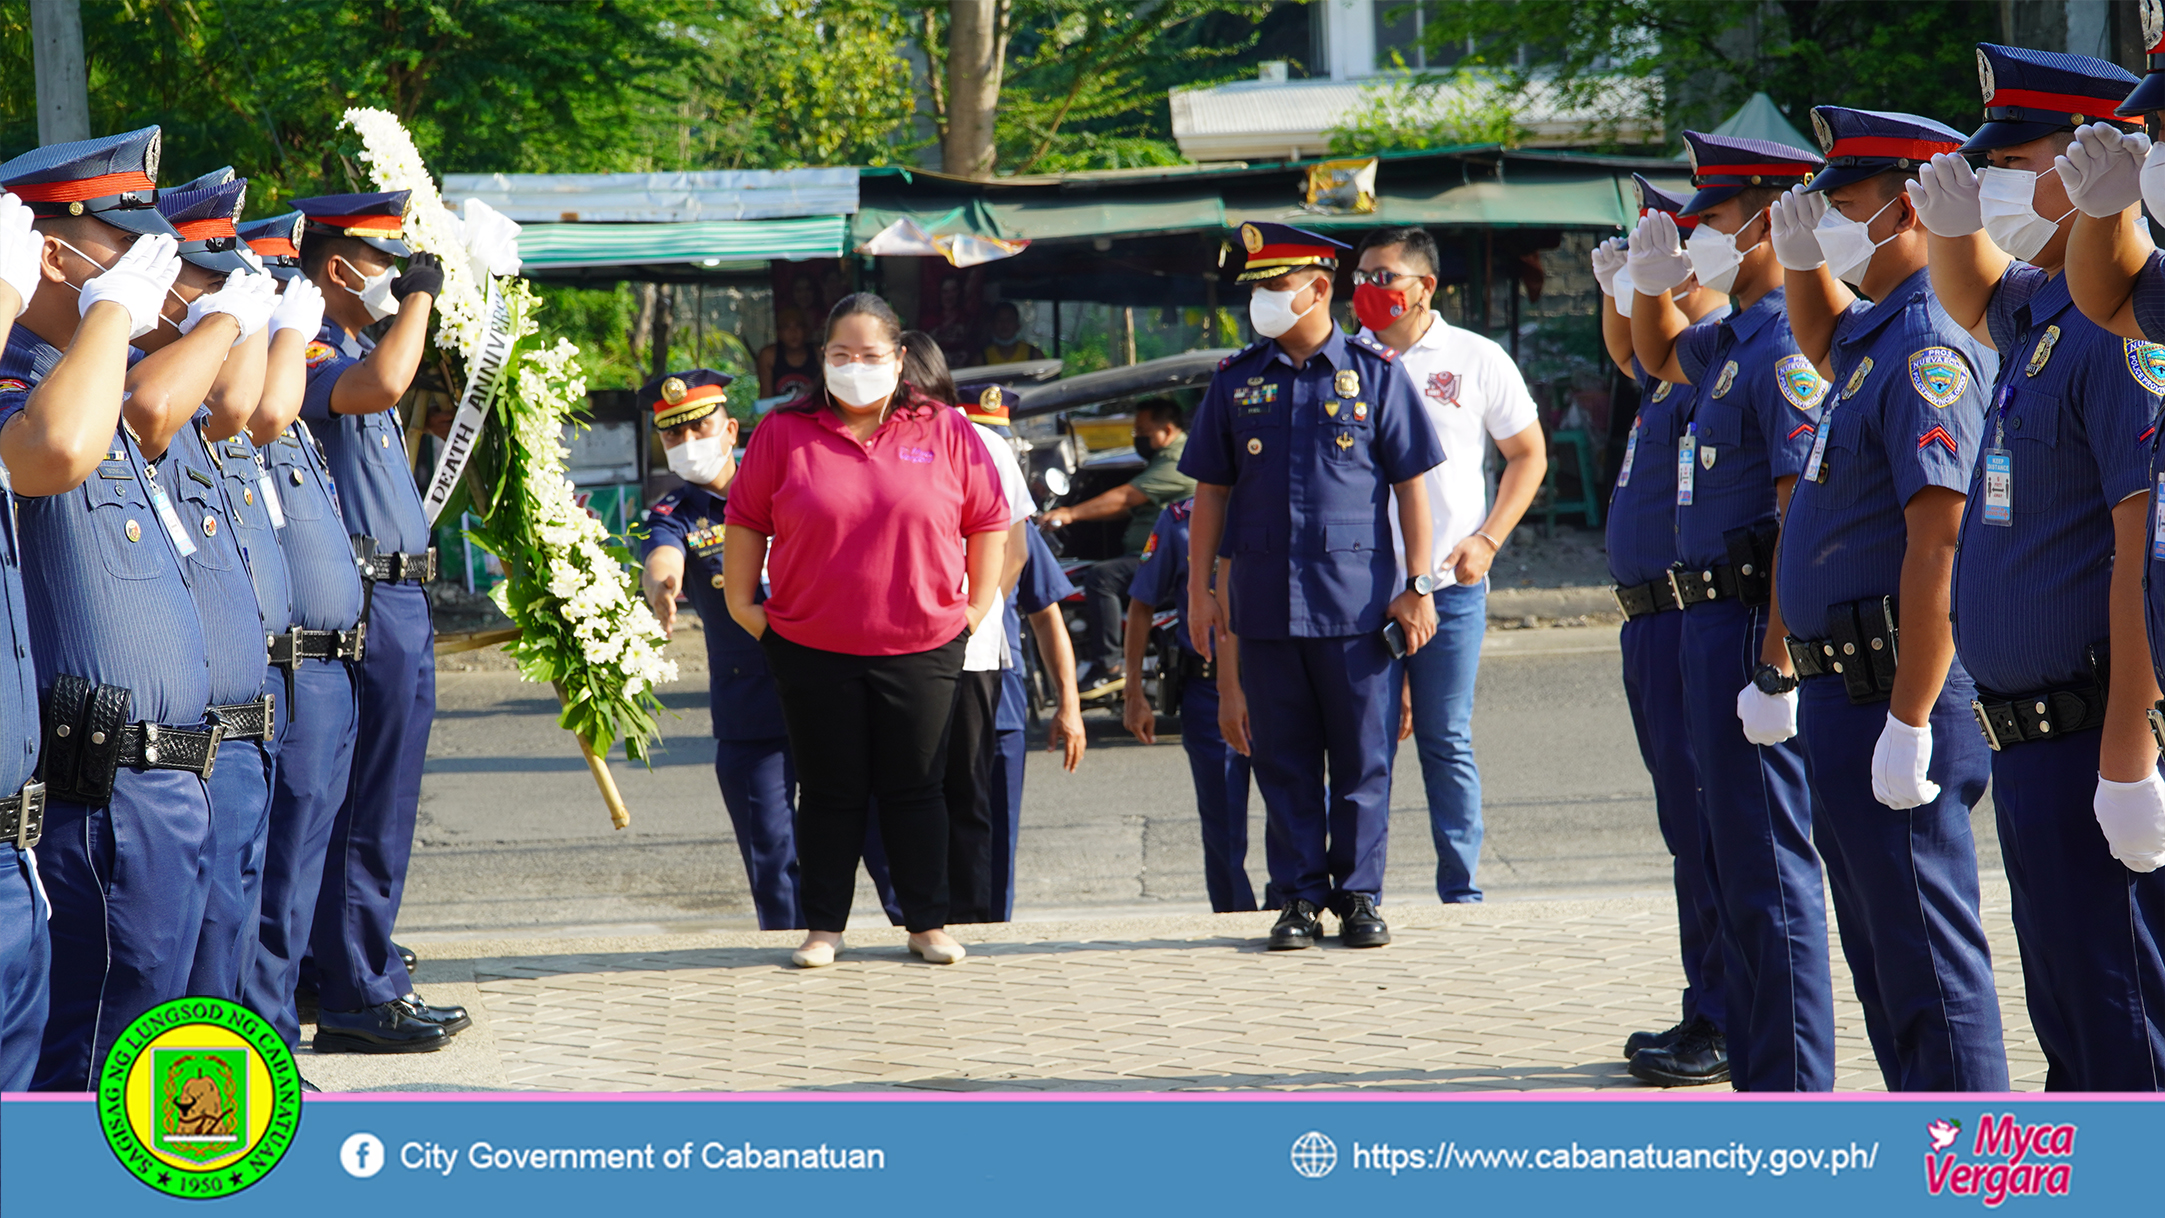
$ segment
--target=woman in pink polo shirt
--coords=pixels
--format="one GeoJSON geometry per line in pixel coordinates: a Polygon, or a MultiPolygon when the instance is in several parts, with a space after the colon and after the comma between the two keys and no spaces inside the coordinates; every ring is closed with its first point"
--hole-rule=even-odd
{"type": "Polygon", "coordinates": [[[762,643],[779,690],[799,784],[796,829],[802,907],[810,935],[792,959],[804,968],[832,964],[849,914],[868,811],[876,796],[880,828],[913,951],[932,963],[956,963],[966,952],[943,928],[948,914],[948,829],[943,783],[948,724],[968,637],[995,604],[1010,512],[990,457],[963,414],[926,397],[901,380],[900,324],[890,307],[874,294],[855,294],[837,303],[827,320],[822,389],[774,412],[754,432],[729,497],[725,520],[724,592],[733,618],[762,643]],[[764,563],[770,590],[764,604],[753,603],[764,563]]]}

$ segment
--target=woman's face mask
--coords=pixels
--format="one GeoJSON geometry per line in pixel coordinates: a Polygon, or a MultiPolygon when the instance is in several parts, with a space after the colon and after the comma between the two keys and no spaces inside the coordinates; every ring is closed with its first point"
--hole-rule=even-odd
{"type": "Polygon", "coordinates": [[[344,263],[349,271],[362,280],[362,288],[357,290],[339,285],[345,290],[358,297],[374,322],[399,312],[400,302],[391,294],[391,284],[397,273],[396,266],[388,266],[372,277],[363,273],[349,261],[340,256],[337,261],[344,263]]]}
{"type": "MultiPolygon", "coordinates": [[[[1709,224],[1702,223],[1695,227],[1685,244],[1685,250],[1700,283],[1718,292],[1727,293],[1732,288],[1742,260],[1760,241],[1741,249],[1736,245],[1736,236],[1718,231],[1709,224]]],[[[1740,233],[1758,221],[1756,215],[1740,229],[1740,233]]]]}
{"type": "Polygon", "coordinates": [[[730,454],[725,431],[706,436],[694,436],[673,447],[665,448],[667,467],[682,480],[695,485],[707,485],[721,476],[730,454]]]}
{"type": "Polygon", "coordinates": [[[1278,291],[1259,286],[1252,291],[1249,306],[1251,324],[1259,335],[1274,339],[1286,333],[1304,317],[1318,306],[1321,297],[1313,298],[1307,308],[1296,311],[1292,303],[1313,285],[1305,284],[1300,288],[1290,291],[1278,291]]]}
{"type": "Polygon", "coordinates": [[[898,359],[880,363],[869,364],[853,361],[839,365],[829,363],[825,365],[825,383],[828,390],[835,398],[853,407],[866,408],[893,395],[899,386],[901,366],[898,359]]]}
{"type": "Polygon", "coordinates": [[[2065,215],[2055,219],[2045,219],[2034,210],[2034,196],[2037,172],[1994,167],[1978,170],[1980,211],[1986,233],[1993,243],[2013,257],[2026,261],[2033,259],[2052,239],[2065,215]]]}
{"type": "Polygon", "coordinates": [[[1896,201],[1891,199],[1870,218],[1863,221],[1852,220],[1831,207],[1818,223],[1815,233],[1830,271],[1852,287],[1860,286],[1875,252],[1880,246],[1893,239],[1894,233],[1882,241],[1874,242],[1869,233],[1870,226],[1896,201]]]}

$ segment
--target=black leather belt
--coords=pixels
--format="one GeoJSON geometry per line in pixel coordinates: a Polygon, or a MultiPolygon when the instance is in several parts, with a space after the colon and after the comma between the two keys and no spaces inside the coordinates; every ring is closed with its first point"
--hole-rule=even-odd
{"type": "Polygon", "coordinates": [[[1181,648],[1181,676],[1183,680],[1216,681],[1216,674],[1215,660],[1204,658],[1200,653],[1188,648],[1181,648]]]}
{"type": "Polygon", "coordinates": [[[41,838],[45,803],[45,787],[42,782],[30,781],[17,794],[0,801],[0,840],[10,841],[20,849],[26,850],[38,844],[41,838]]]}
{"type": "Polygon", "coordinates": [[[345,631],[309,630],[296,626],[284,634],[267,635],[269,664],[290,669],[300,660],[313,659],[359,661],[363,655],[366,628],[364,623],[345,631]]]}
{"type": "Polygon", "coordinates": [[[438,556],[435,548],[431,547],[420,553],[393,552],[375,554],[368,561],[364,575],[375,582],[404,583],[426,583],[438,577],[438,556]]]}
{"type": "MultiPolygon", "coordinates": [[[[1721,564],[1698,570],[1671,568],[1667,581],[1679,608],[1689,608],[1698,604],[1725,599],[1734,600],[1743,599],[1740,594],[1740,578],[1754,575],[1751,567],[1740,568],[1732,564],[1721,564]]],[[[1765,603],[1761,600],[1745,600],[1747,605],[1765,603]]]]}
{"type": "Polygon", "coordinates": [[[275,695],[265,694],[257,700],[243,704],[209,707],[208,718],[222,726],[224,738],[269,741],[275,739],[275,695]]]}
{"type": "Polygon", "coordinates": [[[1633,586],[1616,585],[1612,587],[1612,593],[1627,620],[1680,609],[1673,580],[1665,578],[1633,586]]]}
{"type": "Polygon", "coordinates": [[[216,724],[203,728],[185,728],[140,722],[128,725],[122,729],[118,759],[118,765],[139,769],[179,770],[194,773],[207,780],[211,776],[218,748],[224,736],[224,728],[216,724]]]}
{"type": "Polygon", "coordinates": [[[2001,699],[1980,689],[1981,697],[1971,702],[1973,713],[1990,748],[1996,752],[2020,743],[2049,739],[2101,726],[2105,720],[2106,694],[2102,685],[2093,683],[2001,699]]]}

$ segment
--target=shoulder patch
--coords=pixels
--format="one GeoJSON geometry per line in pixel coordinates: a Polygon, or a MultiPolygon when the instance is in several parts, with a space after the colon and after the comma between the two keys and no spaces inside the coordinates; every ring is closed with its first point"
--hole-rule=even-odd
{"type": "Polygon", "coordinates": [[[1968,389],[1970,378],[1969,369],[1956,352],[1946,346],[1931,346],[1913,353],[1908,362],[1910,380],[1919,395],[1938,409],[1944,409],[1958,399],[1968,389]]]}
{"type": "Polygon", "coordinates": [[[1147,540],[1139,558],[1144,561],[1148,561],[1157,550],[1160,535],[1154,531],[1147,540]]]}
{"type": "Polygon", "coordinates": [[[1194,499],[1191,497],[1176,501],[1169,506],[1175,520],[1187,520],[1193,512],[1194,499]]]}
{"type": "Polygon", "coordinates": [[[27,392],[31,387],[27,382],[14,378],[0,378],[0,393],[20,393],[27,392]]]}
{"type": "Polygon", "coordinates": [[[2123,339],[2128,370],[2133,378],[2151,395],[2165,395],[2165,345],[2123,339]]]}
{"type": "Polygon", "coordinates": [[[1777,385],[1784,399],[1796,409],[1808,411],[1818,406],[1828,388],[1827,382],[1819,376],[1809,360],[1801,354],[1790,354],[1778,360],[1775,369],[1777,385]]]}
{"type": "Polygon", "coordinates": [[[304,359],[307,367],[314,369],[337,354],[336,348],[320,339],[309,342],[304,351],[304,359]]]}

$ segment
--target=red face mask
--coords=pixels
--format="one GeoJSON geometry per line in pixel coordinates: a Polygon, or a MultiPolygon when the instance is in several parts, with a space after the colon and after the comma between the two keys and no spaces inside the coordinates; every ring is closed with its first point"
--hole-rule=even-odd
{"type": "Polygon", "coordinates": [[[1414,306],[1405,290],[1383,288],[1373,284],[1363,284],[1356,287],[1353,302],[1356,315],[1360,322],[1372,332],[1380,332],[1404,317],[1414,306]]]}

